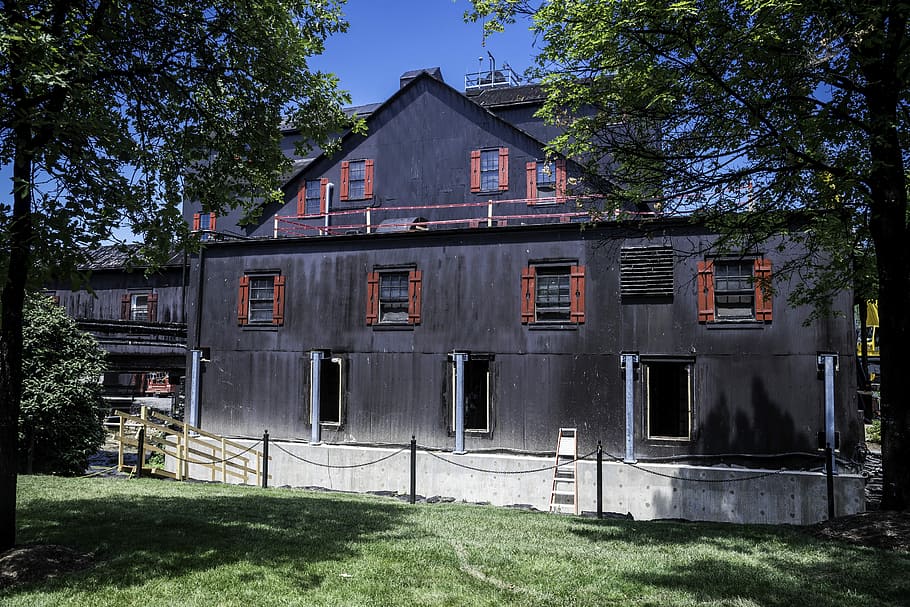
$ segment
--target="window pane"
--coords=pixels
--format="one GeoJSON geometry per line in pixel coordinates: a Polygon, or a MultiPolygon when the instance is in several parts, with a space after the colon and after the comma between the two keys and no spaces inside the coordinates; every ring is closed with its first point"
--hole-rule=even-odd
{"type": "Polygon", "coordinates": [[[499,186],[499,150],[481,150],[481,191],[490,191],[497,190],[499,186]]]}
{"type": "Polygon", "coordinates": [[[349,199],[363,199],[365,190],[365,161],[351,161],[349,164],[349,186],[348,193],[349,199]]]}
{"type": "Polygon", "coordinates": [[[715,303],[716,317],[724,319],[754,319],[754,301],[753,264],[751,260],[737,260],[735,261],[715,261],[715,303]]]}
{"type": "Polygon", "coordinates": [[[545,186],[555,186],[556,178],[555,163],[537,162],[537,182],[538,188],[545,186]]]}
{"type": "Polygon", "coordinates": [[[562,268],[537,268],[535,309],[537,321],[570,321],[570,282],[569,267],[562,268]]]}
{"type": "Polygon", "coordinates": [[[271,322],[273,317],[274,281],[274,276],[268,276],[264,277],[252,277],[250,281],[249,322],[271,322]]]}
{"type": "Polygon", "coordinates": [[[320,214],[321,209],[321,185],[319,180],[307,180],[306,185],[305,214],[310,215],[320,214]]]}
{"type": "Polygon", "coordinates": [[[131,320],[140,321],[148,321],[148,294],[136,294],[131,296],[130,317],[131,320]]]}
{"type": "Polygon", "coordinates": [[[380,274],[380,323],[406,323],[408,319],[408,272],[389,272],[380,274]]]}

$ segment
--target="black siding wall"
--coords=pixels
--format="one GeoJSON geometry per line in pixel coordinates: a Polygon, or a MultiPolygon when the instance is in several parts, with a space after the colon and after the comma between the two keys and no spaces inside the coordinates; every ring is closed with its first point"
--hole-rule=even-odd
{"type": "Polygon", "coordinates": [[[568,226],[276,241],[212,245],[204,252],[202,313],[198,328],[190,322],[190,345],[210,348],[210,361],[204,364],[201,394],[201,424],[207,430],[232,435],[259,436],[266,428],[277,438],[309,438],[309,350],[324,349],[344,359],[344,423],[339,430],[325,429],[322,438],[330,442],[405,443],[413,433],[422,445],[450,448],[455,444],[449,433],[447,353],[457,350],[492,354],[493,433],[484,437],[467,436],[468,450],[499,448],[536,452],[553,450],[558,427],[579,427],[582,452],[591,451],[599,438],[614,455],[623,453],[625,420],[620,351],[694,358],[695,394],[691,441],[645,440],[641,382],[636,382],[636,454],[641,457],[687,454],[770,454],[815,450],[815,433],[824,429],[823,384],[816,377],[816,353],[823,350],[842,353],[836,389],[841,448],[849,453],[861,434],[852,397],[854,385],[849,293],[835,303],[847,316],[801,326],[809,311],[787,307],[785,284],[774,297],[774,320],[769,324],[732,327],[697,324],[694,269],[710,237],[687,230],[657,238],[677,250],[674,297],[655,302],[622,302],[619,285],[619,248],[655,242],[624,234],[614,227],[581,229],[568,226]],[[586,267],[586,323],[562,328],[538,328],[520,323],[520,274],[531,260],[572,260],[586,267]],[[421,325],[400,329],[370,327],[365,323],[367,275],[375,266],[414,265],[423,271],[423,309],[421,325]],[[237,324],[237,282],[244,272],[277,271],[287,278],[284,326],[242,327],[237,324]]]}

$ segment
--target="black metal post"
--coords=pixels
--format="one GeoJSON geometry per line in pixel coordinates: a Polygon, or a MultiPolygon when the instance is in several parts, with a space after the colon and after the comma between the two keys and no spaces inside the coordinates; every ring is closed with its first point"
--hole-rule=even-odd
{"type": "Polygon", "coordinates": [[[833,476],[834,464],[834,453],[830,443],[826,443],[825,453],[826,463],[827,495],[828,517],[829,520],[833,520],[835,516],[834,480],[833,476]]]}
{"type": "Polygon", "coordinates": [[[269,464],[269,433],[267,429],[264,432],[262,442],[263,442],[262,461],[262,475],[261,484],[262,488],[268,488],[269,464]]]}
{"type": "Polygon", "coordinates": [[[596,496],[597,518],[601,519],[603,518],[602,495],[602,472],[603,452],[601,440],[598,440],[597,447],[596,472],[596,489],[597,493],[596,496]]]}
{"type": "Polygon", "coordinates": [[[144,461],[144,437],[145,433],[144,428],[140,428],[138,434],[137,456],[136,475],[137,478],[141,478],[144,461]]]}
{"type": "Polygon", "coordinates": [[[416,438],[413,434],[410,444],[410,504],[416,504],[416,438]]]}

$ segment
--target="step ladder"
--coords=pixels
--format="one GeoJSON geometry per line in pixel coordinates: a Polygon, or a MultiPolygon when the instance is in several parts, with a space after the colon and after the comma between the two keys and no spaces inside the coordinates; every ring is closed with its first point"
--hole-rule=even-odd
{"type": "Polygon", "coordinates": [[[578,514],[577,482],[577,430],[573,428],[560,428],[557,442],[556,463],[552,485],[549,512],[578,514]]]}

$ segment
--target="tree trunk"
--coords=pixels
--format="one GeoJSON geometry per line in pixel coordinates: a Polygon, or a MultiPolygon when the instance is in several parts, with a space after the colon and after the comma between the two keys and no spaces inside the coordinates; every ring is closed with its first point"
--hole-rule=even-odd
{"type": "Polygon", "coordinates": [[[0,294],[0,386],[0,552],[14,546],[16,533],[16,497],[18,458],[18,421],[22,391],[23,321],[23,309],[30,264],[32,235],[31,212],[31,184],[32,158],[30,153],[21,152],[28,149],[30,128],[20,126],[17,130],[17,148],[13,166],[13,210],[9,231],[9,265],[5,283],[0,294]]]}

